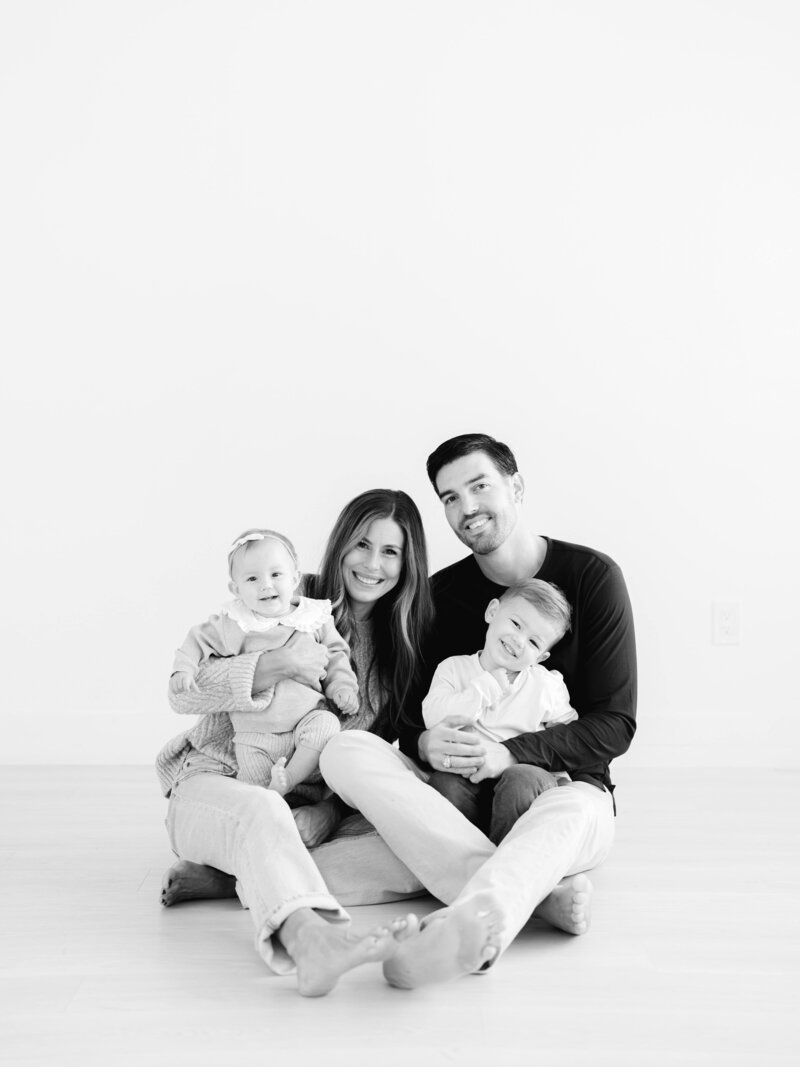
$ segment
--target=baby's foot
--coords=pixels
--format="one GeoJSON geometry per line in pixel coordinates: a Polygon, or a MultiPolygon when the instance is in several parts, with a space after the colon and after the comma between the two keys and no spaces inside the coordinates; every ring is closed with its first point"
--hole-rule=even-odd
{"type": "Polygon", "coordinates": [[[588,930],[591,916],[591,898],[593,890],[592,884],[585,874],[579,874],[562,880],[538,906],[534,911],[534,916],[543,919],[551,925],[573,935],[584,934],[588,930]]]}
{"type": "Polygon", "coordinates": [[[384,962],[383,970],[386,980],[395,987],[409,989],[428,983],[447,981],[476,971],[497,957],[504,924],[488,893],[482,893],[464,902],[431,914],[424,920],[415,936],[404,931],[396,952],[384,962]]]}
{"type": "Polygon", "coordinates": [[[283,796],[290,791],[290,781],[286,769],[286,757],[280,757],[271,770],[270,782],[266,788],[276,791],[283,796]]]}
{"type": "Polygon", "coordinates": [[[169,906],[190,900],[227,898],[236,896],[235,877],[214,868],[184,860],[180,860],[165,872],[162,882],[161,899],[162,906],[169,906]]]}
{"type": "Polygon", "coordinates": [[[354,933],[346,926],[324,922],[304,925],[297,932],[291,944],[290,952],[297,967],[297,988],[301,995],[312,997],[324,995],[331,991],[342,974],[365,963],[385,961],[398,950],[398,939],[416,932],[418,924],[415,914],[393,920],[388,926],[377,927],[364,936],[354,933]]]}

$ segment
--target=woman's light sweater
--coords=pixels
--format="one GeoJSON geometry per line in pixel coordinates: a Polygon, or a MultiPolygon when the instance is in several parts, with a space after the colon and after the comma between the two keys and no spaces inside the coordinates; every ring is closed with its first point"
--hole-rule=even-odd
{"type": "MultiPolygon", "coordinates": [[[[252,690],[254,675],[261,652],[253,652],[230,658],[214,659],[202,664],[198,678],[200,689],[169,695],[170,703],[176,713],[201,716],[196,724],[167,743],[156,758],[156,770],[164,796],[169,796],[186,756],[193,749],[218,763],[218,773],[234,777],[238,770],[234,750],[230,713],[263,711],[269,706],[275,687],[254,696],[252,690]]],[[[365,621],[356,624],[351,650],[351,657],[359,685],[359,708],[357,713],[342,720],[342,729],[370,729],[377,719],[385,700],[373,666],[374,646],[371,623],[365,621]]]]}

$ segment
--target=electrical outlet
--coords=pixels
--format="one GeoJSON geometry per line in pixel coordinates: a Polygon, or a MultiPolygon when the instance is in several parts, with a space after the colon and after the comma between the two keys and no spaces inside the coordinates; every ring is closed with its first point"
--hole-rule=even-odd
{"type": "Polygon", "coordinates": [[[741,610],[739,602],[729,601],[715,601],[712,606],[713,610],[712,640],[714,645],[738,645],[741,641],[741,610]]]}

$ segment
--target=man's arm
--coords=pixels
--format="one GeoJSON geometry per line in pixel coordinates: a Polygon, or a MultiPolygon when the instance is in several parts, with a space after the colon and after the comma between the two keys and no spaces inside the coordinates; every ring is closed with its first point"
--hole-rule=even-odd
{"type": "Polygon", "coordinates": [[[576,678],[579,695],[573,692],[573,701],[580,717],[570,724],[552,726],[540,732],[522,734],[503,743],[519,763],[532,764],[551,771],[586,771],[601,774],[608,762],[626,751],[635,731],[636,689],[636,655],[632,612],[624,579],[618,567],[612,564],[585,594],[579,606],[580,629],[576,678]]]}

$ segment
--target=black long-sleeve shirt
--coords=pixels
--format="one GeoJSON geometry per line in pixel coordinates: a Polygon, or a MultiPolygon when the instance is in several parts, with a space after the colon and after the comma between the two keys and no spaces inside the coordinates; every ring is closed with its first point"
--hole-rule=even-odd
{"type": "MultiPolygon", "coordinates": [[[[572,607],[572,629],[552,649],[546,667],[561,671],[579,720],[536,732],[523,734],[503,742],[519,763],[532,764],[553,772],[566,770],[574,780],[600,783],[612,790],[608,762],[628,749],[636,727],[636,653],[632,611],[622,572],[610,557],[586,547],[546,538],[547,552],[536,577],[554,583],[562,590],[572,607]]],[[[425,657],[431,673],[445,657],[475,653],[484,647],[486,631],[485,610],[490,600],[501,595],[505,588],[485,578],[472,555],[434,574],[432,584],[436,613],[435,628],[425,657]]],[[[405,737],[403,748],[416,757],[405,737]]]]}

